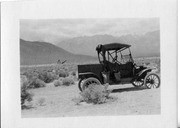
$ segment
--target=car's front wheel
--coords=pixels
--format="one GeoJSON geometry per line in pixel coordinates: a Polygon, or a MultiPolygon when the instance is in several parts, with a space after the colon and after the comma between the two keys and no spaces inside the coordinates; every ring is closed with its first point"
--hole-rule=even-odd
{"type": "Polygon", "coordinates": [[[84,89],[88,88],[89,85],[93,84],[100,85],[101,83],[97,78],[91,77],[90,78],[84,79],[81,83],[80,88],[81,86],[81,91],[86,90],[84,89]]]}
{"type": "Polygon", "coordinates": [[[147,74],[147,76],[145,78],[144,82],[146,87],[150,89],[154,88],[158,88],[160,85],[160,79],[158,75],[154,73],[149,73],[151,74],[147,74]]]}

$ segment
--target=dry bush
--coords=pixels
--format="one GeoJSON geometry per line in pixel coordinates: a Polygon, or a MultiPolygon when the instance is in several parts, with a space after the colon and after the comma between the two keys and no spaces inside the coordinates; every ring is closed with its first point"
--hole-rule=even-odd
{"type": "Polygon", "coordinates": [[[79,94],[82,96],[82,101],[89,103],[99,104],[104,103],[105,103],[107,98],[108,98],[111,91],[109,90],[107,90],[108,84],[104,85],[106,86],[100,85],[98,85],[92,84],[87,87],[89,88],[87,88],[79,94]]]}
{"type": "Polygon", "coordinates": [[[43,81],[37,78],[35,79],[33,79],[30,83],[28,87],[31,88],[36,88],[45,87],[46,83],[43,81]]]}
{"type": "Polygon", "coordinates": [[[58,81],[59,79],[59,81],[63,81],[64,77],[59,77],[58,81]]]}
{"type": "Polygon", "coordinates": [[[76,76],[76,71],[72,71],[71,74],[72,76],[76,76]]]}
{"type": "Polygon", "coordinates": [[[53,72],[48,71],[44,71],[40,73],[38,78],[45,82],[45,83],[49,83],[53,81],[54,81],[54,80],[59,78],[60,77],[53,72]]]}
{"type": "Polygon", "coordinates": [[[64,78],[62,81],[63,85],[68,86],[75,84],[74,80],[72,78],[68,77],[64,78]]]}
{"type": "MultiPolygon", "coordinates": [[[[39,72],[34,70],[35,71],[29,71],[24,73],[25,76],[27,77],[29,85],[28,87],[30,88],[34,88],[34,84],[36,87],[36,84],[40,81],[36,79],[39,79],[39,75],[40,73],[39,72]]],[[[37,84],[37,86],[38,86],[38,85],[37,84]]]]}
{"type": "Polygon", "coordinates": [[[76,71],[72,71],[70,74],[72,75],[68,76],[74,79],[74,81],[76,81],[78,80],[76,73],[76,71]]]}
{"type": "Polygon", "coordinates": [[[28,71],[22,74],[25,75],[27,78],[29,82],[30,83],[39,77],[39,76],[38,72],[34,71],[28,71]]]}
{"type": "Polygon", "coordinates": [[[55,87],[62,86],[62,84],[63,84],[61,80],[55,80],[53,83],[55,87]]]}
{"type": "Polygon", "coordinates": [[[66,71],[63,71],[59,72],[59,77],[64,77],[64,78],[69,76],[69,73],[66,71]]]}
{"type": "Polygon", "coordinates": [[[21,81],[21,86],[24,82],[28,82],[28,80],[26,76],[24,75],[20,75],[21,81]]]}
{"type": "Polygon", "coordinates": [[[31,94],[28,90],[28,81],[23,79],[21,79],[21,107],[23,108],[25,106],[25,102],[28,101],[28,102],[32,101],[32,96],[33,98],[32,92],[31,94]]]}

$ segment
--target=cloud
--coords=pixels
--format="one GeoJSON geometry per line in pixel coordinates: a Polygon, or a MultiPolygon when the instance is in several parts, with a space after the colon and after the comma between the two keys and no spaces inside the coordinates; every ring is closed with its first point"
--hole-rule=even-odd
{"type": "Polygon", "coordinates": [[[158,30],[159,28],[159,19],[157,18],[144,18],[146,19],[140,18],[141,19],[133,18],[128,19],[130,18],[119,19],[121,18],[114,19],[110,19],[106,18],[108,19],[51,19],[31,20],[21,20],[20,23],[20,37],[23,39],[34,41],[36,40],[40,41],[44,41],[53,43],[58,42],[65,39],[80,36],[90,36],[100,34],[107,34],[115,36],[120,36],[126,34],[143,34],[149,31],[158,30]]]}

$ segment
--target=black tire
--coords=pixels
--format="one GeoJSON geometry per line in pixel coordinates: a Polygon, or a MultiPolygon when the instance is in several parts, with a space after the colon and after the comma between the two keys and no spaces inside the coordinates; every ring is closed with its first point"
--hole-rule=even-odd
{"type": "Polygon", "coordinates": [[[83,81],[81,87],[81,89],[82,91],[86,89],[86,87],[87,89],[89,85],[94,84],[100,85],[101,83],[97,78],[91,77],[89,78],[88,78],[84,80],[83,81]]]}
{"type": "Polygon", "coordinates": [[[132,83],[134,87],[142,87],[144,85],[144,81],[140,81],[134,80],[132,83]]]}
{"type": "Polygon", "coordinates": [[[85,79],[80,79],[78,83],[78,87],[81,92],[82,90],[82,85],[81,87],[82,81],[85,79]]]}
{"type": "Polygon", "coordinates": [[[150,73],[148,74],[147,74],[144,80],[145,86],[150,89],[155,88],[159,88],[160,84],[160,80],[159,76],[155,73],[150,73]]]}

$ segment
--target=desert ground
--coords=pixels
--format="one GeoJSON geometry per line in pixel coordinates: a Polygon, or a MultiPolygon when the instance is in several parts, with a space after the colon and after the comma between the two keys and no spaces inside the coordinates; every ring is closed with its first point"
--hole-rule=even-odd
{"type": "Polygon", "coordinates": [[[80,96],[79,94],[79,90],[76,81],[75,84],[70,86],[62,86],[56,87],[51,83],[47,84],[44,88],[33,89],[29,90],[34,94],[33,101],[29,103],[30,107],[22,110],[22,117],[24,118],[51,117],[61,117],[84,116],[96,116],[131,115],[143,115],[156,114],[160,114],[161,110],[160,102],[160,88],[156,89],[137,88],[133,87],[134,86],[130,84],[118,85],[112,85],[107,88],[113,90],[107,102],[103,104],[88,104],[83,102],[79,104],[74,100],[80,96]]]}
{"type": "MultiPolygon", "coordinates": [[[[76,75],[73,85],[67,86],[59,86],[55,87],[52,80],[50,83],[47,79],[53,80],[54,76],[53,74],[62,74],[65,70],[71,77],[73,73],[77,72],[77,64],[64,64],[59,66],[57,65],[45,65],[37,66],[39,65],[31,66],[21,66],[21,75],[25,75],[29,80],[33,80],[33,76],[37,77],[39,73],[40,77],[37,78],[44,80],[40,82],[41,85],[44,81],[45,86],[44,87],[28,89],[29,92],[33,94],[33,99],[31,102],[27,102],[26,105],[27,107],[21,111],[22,113],[22,117],[25,118],[49,117],[57,117],[90,116],[96,116],[131,115],[144,115],[161,114],[161,87],[154,89],[148,89],[144,87],[139,88],[135,88],[132,84],[116,85],[111,85],[107,88],[112,91],[109,96],[111,97],[103,104],[90,104],[83,102],[77,102],[77,100],[81,96],[78,87],[78,80],[76,75]]],[[[137,64],[143,64],[147,65],[151,67],[157,67],[159,76],[160,76],[160,58],[141,58],[135,60],[137,64]]]]}

